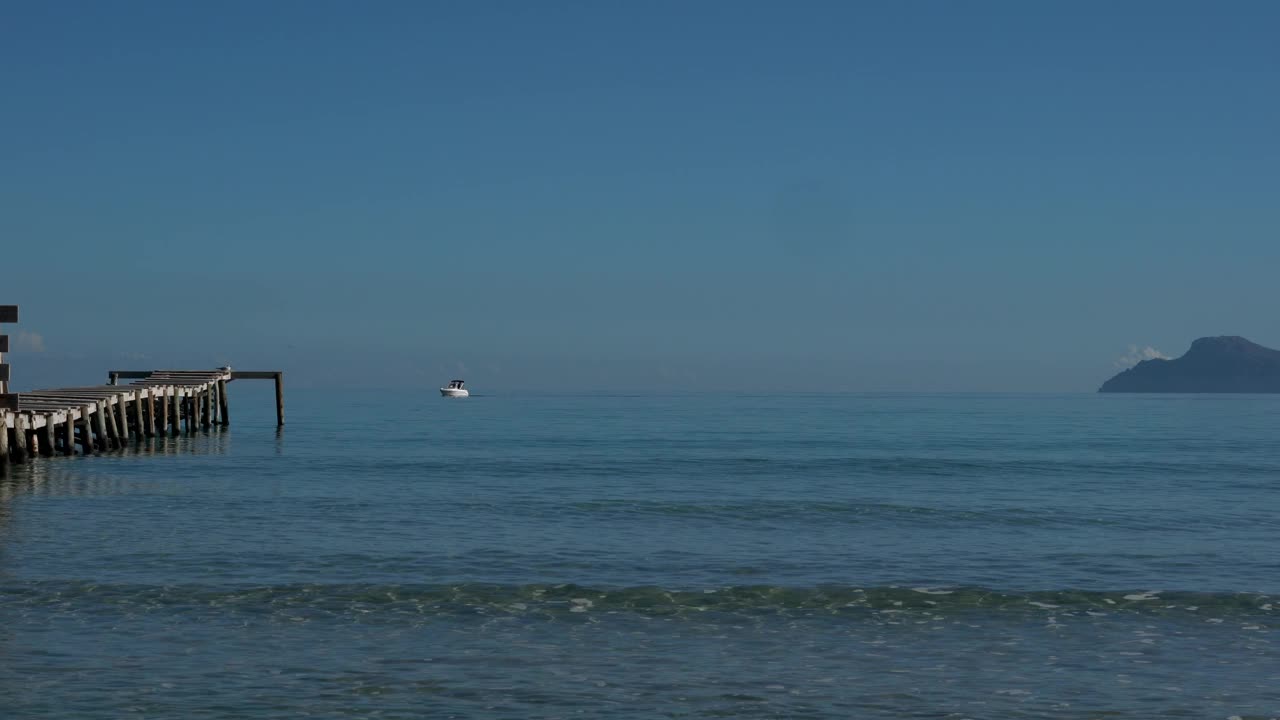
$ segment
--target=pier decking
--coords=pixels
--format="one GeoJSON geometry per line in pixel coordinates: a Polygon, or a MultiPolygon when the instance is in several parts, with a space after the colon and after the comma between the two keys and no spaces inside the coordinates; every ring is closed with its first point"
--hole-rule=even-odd
{"type": "MultiPolygon", "coordinates": [[[[10,462],[23,463],[33,456],[76,455],[77,446],[81,454],[88,455],[122,449],[149,438],[226,428],[230,423],[227,383],[237,379],[273,379],[276,384],[277,426],[284,426],[283,373],[276,371],[235,371],[225,367],[209,370],[109,371],[109,385],[46,389],[14,394],[0,392],[0,475],[10,462]],[[126,385],[117,384],[121,378],[134,380],[126,385]]],[[[0,321],[16,322],[17,306],[0,306],[0,321]]],[[[0,381],[8,381],[8,365],[0,364],[0,381]]],[[[7,350],[7,338],[0,334],[0,348],[7,350]]]]}

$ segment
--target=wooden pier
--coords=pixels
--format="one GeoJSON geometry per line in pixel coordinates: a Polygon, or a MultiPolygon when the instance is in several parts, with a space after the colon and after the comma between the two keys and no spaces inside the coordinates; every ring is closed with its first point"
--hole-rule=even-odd
{"type": "MultiPolygon", "coordinates": [[[[226,367],[211,370],[109,371],[109,385],[38,390],[16,394],[0,393],[0,475],[10,463],[23,463],[34,457],[81,454],[88,455],[124,449],[147,438],[194,433],[226,428],[230,423],[227,384],[237,379],[273,379],[276,385],[277,425],[284,425],[283,372],[273,371],[236,371],[226,367]],[[131,384],[119,385],[119,379],[132,379],[131,384]]],[[[16,322],[17,306],[0,306],[0,320],[16,322]]],[[[8,382],[8,365],[0,363],[0,381],[8,382]]],[[[7,336],[0,335],[0,348],[7,350],[7,336]]]]}

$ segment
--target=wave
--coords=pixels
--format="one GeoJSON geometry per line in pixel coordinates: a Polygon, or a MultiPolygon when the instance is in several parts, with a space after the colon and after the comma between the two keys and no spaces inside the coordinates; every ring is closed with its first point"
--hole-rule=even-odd
{"type": "Polygon", "coordinates": [[[1263,593],[1132,590],[1097,591],[1068,589],[1014,592],[977,587],[825,586],[806,587],[745,585],[700,589],[671,589],[652,586],[598,587],[569,584],[531,584],[511,585],[475,583],[440,585],[378,584],[294,584],[233,587],[97,583],[88,581],[36,581],[0,586],[0,609],[83,606],[156,609],[194,607],[215,608],[252,613],[274,613],[284,610],[336,613],[409,613],[450,616],[464,615],[567,616],[588,613],[631,613],[646,616],[688,616],[708,613],[813,615],[920,614],[932,616],[961,613],[988,612],[1097,616],[1121,614],[1195,616],[1207,622],[1229,618],[1246,618],[1264,627],[1280,627],[1280,598],[1263,593]]]}

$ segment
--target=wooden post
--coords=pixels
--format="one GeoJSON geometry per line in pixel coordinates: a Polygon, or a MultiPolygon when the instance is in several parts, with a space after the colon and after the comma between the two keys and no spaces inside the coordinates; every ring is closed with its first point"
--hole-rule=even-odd
{"type": "Polygon", "coordinates": [[[212,399],[210,389],[207,387],[200,391],[200,415],[202,429],[208,430],[211,424],[211,401],[212,399]]]}
{"type": "Polygon", "coordinates": [[[276,410],[278,427],[284,426],[284,410],[283,391],[282,387],[283,383],[283,373],[278,371],[275,375],[276,410]]]}
{"type": "MultiPolygon", "coordinates": [[[[38,439],[38,450],[41,457],[51,457],[55,454],[54,449],[53,416],[51,415],[44,416],[45,424],[42,428],[34,429],[38,439]]],[[[34,415],[31,420],[34,422],[34,415]]]]}
{"type": "Polygon", "coordinates": [[[146,433],[146,437],[154,437],[157,433],[155,397],[156,388],[152,387],[147,389],[147,410],[146,433]]]}
{"type": "Polygon", "coordinates": [[[10,460],[9,455],[9,431],[7,425],[8,412],[0,409],[0,477],[5,474],[10,460]]]}
{"type": "Polygon", "coordinates": [[[118,427],[120,435],[121,447],[125,447],[131,438],[131,434],[128,415],[128,401],[124,395],[116,395],[116,415],[118,422],[118,427]]]}
{"type": "Polygon", "coordinates": [[[63,443],[63,454],[69,456],[75,454],[75,431],[74,433],[75,424],[72,415],[73,410],[67,409],[65,420],[62,427],[63,431],[62,439],[63,443]]]}
{"type": "Polygon", "coordinates": [[[115,411],[111,409],[111,401],[109,397],[99,402],[95,415],[99,416],[101,423],[99,438],[102,442],[102,450],[115,450],[120,440],[120,430],[115,428],[115,411]]]}
{"type": "Polygon", "coordinates": [[[108,432],[109,420],[107,416],[106,405],[105,401],[98,401],[95,405],[93,416],[95,428],[96,446],[99,451],[107,451],[111,449],[110,440],[110,433],[108,432]]]}
{"type": "Polygon", "coordinates": [[[220,412],[221,418],[221,424],[224,428],[229,425],[228,402],[227,395],[227,380],[218,380],[220,412]]]}
{"type": "Polygon", "coordinates": [[[118,385],[119,377],[118,373],[112,372],[109,375],[109,384],[113,386],[118,385]]]}
{"type": "Polygon", "coordinates": [[[82,432],[81,438],[82,451],[84,455],[90,455],[94,454],[96,445],[93,435],[93,423],[92,414],[94,409],[92,405],[86,405],[81,408],[82,432]]]}
{"type": "Polygon", "coordinates": [[[171,406],[171,434],[176,437],[181,433],[181,406],[182,398],[179,389],[175,386],[171,386],[170,389],[173,393],[170,398],[171,406]]]}
{"type": "Polygon", "coordinates": [[[210,418],[211,422],[215,427],[219,425],[219,415],[218,382],[215,381],[210,384],[210,418]]]}
{"type": "Polygon", "coordinates": [[[122,396],[116,396],[114,399],[116,400],[115,404],[108,403],[108,408],[115,432],[115,443],[117,448],[123,448],[127,444],[128,436],[127,419],[123,413],[124,403],[122,396]]]}
{"type": "Polygon", "coordinates": [[[147,435],[144,417],[144,411],[142,394],[143,390],[136,390],[133,404],[135,420],[134,435],[137,443],[141,443],[147,435]]]}
{"type": "Polygon", "coordinates": [[[158,388],[161,393],[160,398],[160,420],[157,427],[157,433],[161,435],[167,435],[169,424],[169,405],[170,405],[167,388],[158,388]]]}
{"type": "Polygon", "coordinates": [[[24,414],[14,413],[13,443],[11,449],[12,460],[14,464],[21,464],[26,461],[27,453],[27,440],[26,435],[27,423],[24,414]]]}
{"type": "Polygon", "coordinates": [[[195,395],[193,391],[190,395],[184,397],[184,401],[186,416],[186,432],[193,435],[196,429],[195,395]]]}

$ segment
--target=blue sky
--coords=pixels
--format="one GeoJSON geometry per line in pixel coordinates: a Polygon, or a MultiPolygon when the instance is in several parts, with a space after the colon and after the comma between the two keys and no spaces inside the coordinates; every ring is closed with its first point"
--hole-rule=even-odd
{"type": "Polygon", "coordinates": [[[96,380],[109,365],[284,368],[296,384],[433,386],[456,374],[485,389],[707,389],[1093,391],[1134,344],[1178,356],[1198,335],[1239,334],[1279,348],[1280,42],[1280,4],[1265,2],[708,2],[424,2],[0,3],[0,159],[0,302],[22,304],[24,338],[11,357],[16,388],[96,380]]]}

